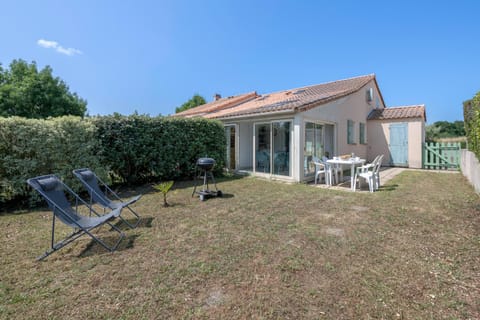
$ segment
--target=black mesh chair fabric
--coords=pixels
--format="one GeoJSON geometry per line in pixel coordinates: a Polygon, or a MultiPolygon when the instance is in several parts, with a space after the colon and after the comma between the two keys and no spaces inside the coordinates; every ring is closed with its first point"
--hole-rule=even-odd
{"type": "Polygon", "coordinates": [[[87,234],[103,246],[110,251],[115,250],[124,235],[120,230],[109,223],[110,220],[121,215],[121,208],[114,209],[107,213],[102,215],[98,213],[55,175],[45,175],[32,178],[27,180],[27,183],[41,195],[47,202],[54,215],[54,220],[52,226],[52,240],[51,249],[38,259],[40,260],[69,243],[83,234],[87,234]],[[120,233],[120,237],[115,246],[109,246],[89,231],[106,223],[109,224],[114,230],[120,233]],[[75,230],[72,234],[61,241],[54,244],[55,232],[55,219],[57,218],[62,222],[75,230]],[[85,206],[90,214],[89,216],[80,214],[78,210],[79,206],[85,206]],[[73,205],[67,198],[68,193],[73,200],[73,205]]]}
{"type": "Polygon", "coordinates": [[[124,201],[99,178],[93,171],[88,168],[79,169],[73,170],[73,174],[78,178],[89,194],[91,203],[96,203],[106,208],[123,210],[122,209],[126,208],[136,217],[136,223],[132,224],[123,218],[120,217],[129,227],[134,228],[138,225],[140,218],[139,216],[130,206],[141,198],[141,195],[136,196],[128,200],[124,201]],[[107,195],[107,193],[113,196],[115,200],[110,199],[107,195]],[[102,191],[101,187],[103,187],[106,192],[102,191]]]}

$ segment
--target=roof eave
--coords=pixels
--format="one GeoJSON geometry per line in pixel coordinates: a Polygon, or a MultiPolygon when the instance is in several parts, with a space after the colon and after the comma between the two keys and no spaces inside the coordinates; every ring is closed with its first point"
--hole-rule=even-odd
{"type": "Polygon", "coordinates": [[[422,116],[415,116],[417,117],[411,116],[413,117],[403,117],[387,118],[383,118],[367,119],[367,121],[379,121],[392,120],[396,120],[413,119],[420,119],[424,120],[424,117],[422,116]]]}
{"type": "Polygon", "coordinates": [[[213,117],[210,119],[215,119],[223,121],[223,120],[238,119],[245,118],[249,118],[261,116],[280,115],[282,115],[295,114],[295,110],[287,109],[289,110],[285,110],[270,112],[257,112],[247,113],[239,115],[226,116],[218,117],[213,117]]]}

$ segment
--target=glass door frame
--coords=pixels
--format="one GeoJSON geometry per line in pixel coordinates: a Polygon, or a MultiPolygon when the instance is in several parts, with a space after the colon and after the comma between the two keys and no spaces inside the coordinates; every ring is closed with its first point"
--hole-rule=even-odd
{"type": "Polygon", "coordinates": [[[314,169],[311,173],[310,168],[312,159],[308,160],[307,151],[307,124],[312,124],[315,126],[321,126],[321,141],[322,155],[318,156],[317,151],[317,147],[318,143],[315,138],[317,138],[316,133],[317,128],[314,128],[313,135],[314,141],[312,141],[312,146],[313,151],[312,158],[315,156],[321,160],[321,159],[325,152],[325,127],[326,123],[318,121],[305,120],[303,127],[303,158],[302,156],[304,166],[303,171],[303,176],[306,178],[312,177],[316,174],[314,169]]]}
{"type": "MultiPolygon", "coordinates": [[[[229,151],[228,147],[231,144],[227,143],[226,147],[225,162],[225,168],[228,170],[236,171],[238,164],[238,125],[236,124],[226,124],[224,125],[225,133],[227,128],[233,128],[234,130],[234,155],[235,163],[233,168],[230,168],[230,163],[228,163],[229,158],[230,160],[231,154],[231,147],[229,151]]],[[[227,137],[230,138],[232,137],[227,137]]]]}
{"type": "Polygon", "coordinates": [[[271,173],[272,164],[271,149],[272,143],[271,126],[271,122],[269,121],[266,121],[262,122],[254,122],[253,125],[253,172],[257,174],[266,175],[270,175],[271,173]],[[269,147],[268,148],[269,155],[268,162],[268,172],[263,171],[257,171],[257,151],[258,153],[257,146],[259,137],[257,135],[257,126],[259,126],[260,125],[269,125],[270,127],[268,142],[269,147]]]}
{"type": "Polygon", "coordinates": [[[253,164],[252,168],[254,173],[258,175],[268,176],[285,177],[293,178],[293,167],[292,162],[293,156],[293,139],[294,135],[293,133],[294,123],[293,119],[279,119],[253,122],[253,164]],[[283,123],[285,122],[289,122],[288,163],[288,175],[282,175],[274,173],[274,149],[273,151],[274,143],[274,123],[283,123]],[[270,129],[269,132],[269,145],[268,149],[269,153],[269,171],[267,172],[257,171],[257,143],[258,137],[256,133],[256,129],[258,125],[268,125],[270,129]]]}

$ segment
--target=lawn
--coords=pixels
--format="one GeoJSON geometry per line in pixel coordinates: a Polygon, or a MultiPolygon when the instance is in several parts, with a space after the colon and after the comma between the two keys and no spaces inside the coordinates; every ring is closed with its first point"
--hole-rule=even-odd
{"type": "MultiPolygon", "coordinates": [[[[318,188],[301,184],[287,184],[251,178],[224,179],[217,185],[226,195],[203,202],[191,197],[192,188],[190,183],[177,183],[167,198],[171,207],[163,208],[163,196],[148,186],[123,192],[145,192],[144,197],[134,206],[144,219],[137,229],[124,229],[127,236],[115,253],[107,253],[85,236],[39,263],[34,259],[48,248],[52,214],[45,209],[33,212],[8,213],[0,216],[2,235],[0,281],[0,318],[57,319],[245,319],[480,319],[480,200],[461,174],[406,171],[390,181],[376,193],[355,193],[318,188]]],[[[114,233],[103,227],[98,234],[107,239],[114,233]]]]}

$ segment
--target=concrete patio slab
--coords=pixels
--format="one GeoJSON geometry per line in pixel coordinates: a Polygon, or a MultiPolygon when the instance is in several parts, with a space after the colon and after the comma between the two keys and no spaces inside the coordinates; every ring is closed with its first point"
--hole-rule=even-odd
{"type": "MultiPolygon", "coordinates": [[[[451,173],[455,174],[460,172],[459,171],[435,170],[413,169],[397,167],[382,167],[380,171],[380,177],[381,185],[385,184],[399,174],[403,172],[408,170],[413,171],[425,171],[432,172],[451,173]]],[[[325,184],[321,183],[315,185],[314,182],[311,182],[310,185],[320,188],[326,188],[335,190],[339,190],[353,192],[350,187],[350,178],[344,182],[334,186],[329,186],[325,184]]],[[[356,192],[369,192],[367,183],[363,183],[361,190],[357,188],[356,192]]]]}

